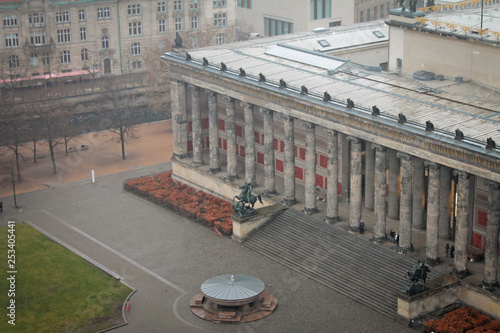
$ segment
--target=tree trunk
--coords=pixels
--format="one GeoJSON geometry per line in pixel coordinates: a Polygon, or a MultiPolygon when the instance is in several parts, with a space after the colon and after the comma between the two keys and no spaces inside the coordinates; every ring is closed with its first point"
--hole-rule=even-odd
{"type": "Polygon", "coordinates": [[[120,137],[122,149],[122,159],[125,159],[125,147],[124,143],[125,139],[124,134],[122,129],[120,132],[120,137]]]}
{"type": "Polygon", "coordinates": [[[49,147],[51,158],[53,169],[53,174],[57,174],[57,170],[55,161],[54,150],[53,143],[51,139],[48,140],[49,144],[49,147]]]}
{"type": "Polygon", "coordinates": [[[67,138],[64,138],[65,150],[65,155],[68,156],[68,142],[67,138]]]}
{"type": "Polygon", "coordinates": [[[34,162],[35,163],[37,162],[36,151],[36,143],[37,141],[34,137],[33,142],[33,148],[34,156],[33,154],[34,162]]]}
{"type": "Polygon", "coordinates": [[[21,181],[20,165],[19,160],[19,153],[18,149],[19,147],[16,143],[15,152],[16,164],[17,174],[17,178],[20,183],[21,181]]]}

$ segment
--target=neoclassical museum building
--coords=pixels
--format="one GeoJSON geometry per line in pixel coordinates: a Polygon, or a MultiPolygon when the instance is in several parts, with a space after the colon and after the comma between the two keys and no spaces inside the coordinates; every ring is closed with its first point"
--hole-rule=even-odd
{"type": "Polygon", "coordinates": [[[374,210],[374,242],[384,242],[389,231],[386,227],[386,218],[399,219],[399,252],[404,254],[412,250],[412,229],[426,229],[425,260],[432,265],[439,262],[438,250],[451,238],[455,243],[454,271],[458,276],[467,274],[467,251],[471,246],[485,252],[483,286],[494,288],[498,286],[499,225],[500,216],[500,106],[498,94],[463,77],[444,76],[438,80],[422,81],[401,73],[390,73],[352,63],[348,60],[287,45],[282,38],[257,40],[212,48],[166,53],[162,58],[170,65],[172,121],[174,146],[173,171],[175,177],[229,199],[239,192],[238,185],[249,181],[272,202],[276,198],[288,205],[295,205],[298,187],[302,190],[304,213],[314,214],[318,211],[317,200],[322,194],[326,201],[326,221],[333,224],[338,220],[339,200],[349,202],[349,225],[354,232],[358,229],[363,207],[374,210]],[[277,194],[276,179],[282,179],[284,186],[277,194]],[[256,182],[257,175],[262,176],[263,182],[256,182]]]}

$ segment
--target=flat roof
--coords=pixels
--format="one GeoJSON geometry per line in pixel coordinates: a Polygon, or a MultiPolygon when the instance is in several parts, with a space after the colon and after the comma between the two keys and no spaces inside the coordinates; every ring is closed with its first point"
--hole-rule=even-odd
{"type": "Polygon", "coordinates": [[[382,115],[397,118],[400,112],[405,115],[409,125],[424,126],[428,120],[433,123],[437,133],[453,137],[456,129],[460,129],[467,139],[472,139],[474,145],[485,148],[487,138],[492,138],[500,147],[500,92],[467,80],[462,83],[455,82],[455,78],[446,78],[442,81],[419,81],[397,73],[384,73],[368,71],[358,67],[343,67],[334,73],[318,66],[276,56],[269,51],[285,40],[265,38],[261,39],[210,48],[190,50],[189,54],[195,59],[205,58],[212,64],[225,63],[228,68],[237,72],[239,68],[243,68],[247,74],[257,77],[261,73],[265,75],[267,80],[277,82],[281,79],[285,80],[288,87],[293,87],[300,91],[300,86],[305,85],[310,93],[314,93],[320,96],[327,90],[333,99],[344,102],[349,98],[354,101],[355,105],[370,110],[375,104],[380,110],[382,115]]]}

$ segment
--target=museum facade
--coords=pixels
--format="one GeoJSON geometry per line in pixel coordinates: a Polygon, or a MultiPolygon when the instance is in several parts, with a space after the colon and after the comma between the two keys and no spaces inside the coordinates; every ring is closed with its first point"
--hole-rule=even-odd
{"type": "Polygon", "coordinates": [[[439,263],[440,239],[454,239],[456,246],[454,270],[459,277],[467,275],[467,253],[470,246],[483,250],[485,259],[483,285],[488,288],[497,287],[499,244],[500,201],[500,152],[495,142],[500,142],[498,106],[485,100],[480,107],[451,96],[421,93],[416,82],[396,82],[395,78],[350,67],[339,58],[289,49],[287,55],[277,56],[280,45],[261,41],[229,48],[218,48],[166,54],[162,57],[170,66],[173,143],[173,173],[177,178],[229,199],[238,191],[235,180],[256,183],[256,173],[264,174],[264,184],[255,184],[261,192],[271,198],[276,194],[276,177],[282,177],[284,182],[283,202],[288,205],[295,204],[297,184],[304,185],[304,213],[314,214],[317,210],[318,193],[325,196],[327,222],[334,223],[338,218],[339,199],[349,202],[349,224],[352,231],[357,231],[362,214],[362,205],[374,211],[374,241],[382,243],[386,240],[386,221],[388,217],[399,219],[399,253],[412,252],[412,229],[426,229],[426,262],[433,264],[439,263]],[[215,181],[202,177],[206,175],[218,175],[215,181]]]}

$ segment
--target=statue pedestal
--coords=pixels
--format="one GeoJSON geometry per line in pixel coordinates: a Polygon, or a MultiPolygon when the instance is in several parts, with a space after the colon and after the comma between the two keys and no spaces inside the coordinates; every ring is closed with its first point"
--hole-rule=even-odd
{"type": "Polygon", "coordinates": [[[238,242],[241,242],[255,231],[266,223],[273,217],[278,214],[287,209],[287,206],[279,204],[272,205],[255,209],[255,213],[253,215],[246,217],[240,217],[237,213],[231,216],[233,224],[233,230],[232,239],[238,242]]]}

